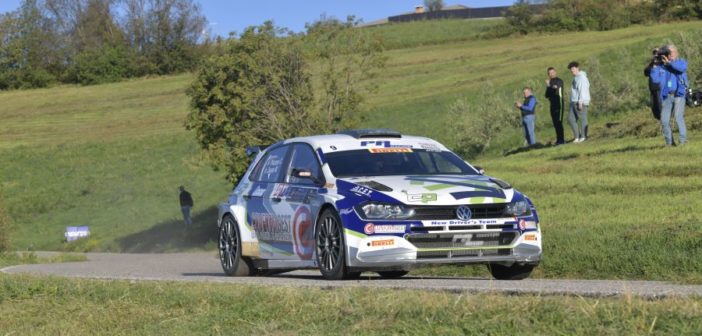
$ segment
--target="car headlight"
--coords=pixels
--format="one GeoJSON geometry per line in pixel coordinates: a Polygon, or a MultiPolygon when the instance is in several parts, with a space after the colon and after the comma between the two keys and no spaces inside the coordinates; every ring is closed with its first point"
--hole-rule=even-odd
{"type": "Polygon", "coordinates": [[[414,215],[414,210],[410,208],[406,207],[402,205],[377,203],[371,202],[363,205],[360,209],[360,213],[362,213],[366,219],[406,219],[414,215]]]}
{"type": "Polygon", "coordinates": [[[531,208],[526,200],[522,200],[517,202],[509,203],[506,208],[505,214],[509,216],[526,216],[531,214],[531,208]]]}

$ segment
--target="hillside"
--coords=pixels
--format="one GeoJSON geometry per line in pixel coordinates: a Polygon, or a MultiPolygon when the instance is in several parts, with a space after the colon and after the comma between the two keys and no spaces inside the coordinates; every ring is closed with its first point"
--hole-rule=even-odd
{"type": "MultiPolygon", "coordinates": [[[[13,222],[12,242],[15,249],[85,249],[156,252],[189,249],[213,248],[215,206],[231,189],[218,172],[213,172],[199,152],[192,135],[182,127],[188,104],[185,90],[192,78],[189,74],[86,87],[65,87],[0,93],[0,158],[0,193],[13,222]],[[196,230],[183,233],[177,201],[177,187],[183,183],[195,196],[196,230]],[[75,246],[62,243],[64,227],[71,225],[90,225],[94,237],[75,246]]],[[[475,161],[487,168],[489,174],[509,180],[535,200],[542,213],[547,258],[538,276],[702,280],[702,249],[699,234],[700,217],[692,210],[700,207],[700,181],[694,177],[702,165],[699,126],[691,127],[690,144],[682,148],[661,148],[662,138],[632,138],[629,131],[605,124],[639,122],[655,132],[655,124],[638,116],[648,115],[641,106],[628,113],[594,115],[592,126],[600,132],[592,142],[502,156],[521,144],[519,129],[507,133],[491,152],[475,161]]],[[[419,39],[388,51],[389,64],[379,81],[379,91],[368,99],[368,127],[392,127],[403,132],[431,136],[452,146],[455,138],[446,130],[452,121],[445,111],[452,102],[463,96],[476,105],[484,102],[487,85],[499,95],[514,93],[514,101],[525,83],[539,87],[547,66],[556,65],[566,79],[564,65],[571,60],[602,59],[600,73],[604,78],[623,77],[638,79],[637,87],[644,88],[641,66],[630,62],[645,62],[649,47],[676,36],[676,32],[702,28],[700,21],[681,24],[631,28],[607,32],[591,32],[533,36],[483,41],[470,36],[443,39],[433,45],[419,39]]],[[[400,42],[404,36],[420,36],[427,29],[445,29],[414,23],[405,30],[388,25],[386,36],[400,42]]],[[[546,141],[554,137],[543,113],[537,137],[546,141]]],[[[699,110],[688,110],[688,120],[702,120],[699,110]]],[[[436,269],[429,272],[464,272],[456,269],[436,269]]]]}

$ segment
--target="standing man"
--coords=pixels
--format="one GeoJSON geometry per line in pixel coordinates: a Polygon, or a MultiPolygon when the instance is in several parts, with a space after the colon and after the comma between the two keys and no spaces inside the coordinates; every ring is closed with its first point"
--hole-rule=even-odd
{"type": "Polygon", "coordinates": [[[180,204],[183,217],[186,228],[189,228],[192,224],[192,219],[190,213],[191,209],[194,205],[194,203],[190,193],[185,190],[184,186],[181,185],[179,188],[180,192],[179,199],[180,197],[180,204]]]}
{"type": "Polygon", "coordinates": [[[662,101],[661,118],[660,120],[666,145],[671,146],[675,145],[672,134],[670,122],[671,114],[674,115],[679,132],[679,138],[681,146],[686,143],[686,127],[684,119],[685,101],[686,92],[688,84],[688,78],[686,73],[687,67],[687,62],[683,59],[678,58],[679,54],[677,48],[673,45],[665,45],[659,51],[663,64],[661,72],[651,73],[653,82],[660,85],[660,92],[662,101]]]}
{"type": "Polygon", "coordinates": [[[564,99],[563,92],[564,83],[557,75],[556,71],[553,67],[549,67],[547,71],[548,79],[545,80],[547,86],[545,96],[550,101],[550,112],[553,124],[556,134],[556,145],[560,145],[565,144],[563,127],[562,123],[563,119],[564,99]]]}
{"type": "Polygon", "coordinates": [[[525,87],[523,90],[524,99],[524,103],[516,102],[515,106],[520,109],[522,117],[522,122],[524,129],[525,134],[526,142],[529,146],[536,144],[535,133],[535,108],[537,103],[536,99],[533,95],[531,87],[525,87]]]}
{"type": "Polygon", "coordinates": [[[590,84],[585,72],[580,70],[578,62],[571,62],[568,67],[574,77],[571,86],[570,105],[569,122],[573,131],[575,140],[572,142],[579,143],[585,141],[588,135],[588,126],[587,115],[590,102],[590,84]],[[580,125],[578,125],[578,121],[580,121],[580,125]]]}

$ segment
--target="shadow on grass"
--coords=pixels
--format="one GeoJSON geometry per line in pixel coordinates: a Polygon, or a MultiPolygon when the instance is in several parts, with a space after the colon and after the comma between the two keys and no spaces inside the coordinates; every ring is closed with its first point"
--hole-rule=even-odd
{"type": "Polygon", "coordinates": [[[666,147],[664,145],[646,146],[641,146],[632,145],[616,149],[599,151],[592,153],[586,155],[590,157],[611,154],[616,154],[634,152],[644,151],[648,151],[662,148],[666,147]]]}
{"type": "Polygon", "coordinates": [[[197,213],[193,218],[193,223],[192,227],[186,229],[185,225],[181,219],[164,222],[156,225],[144,231],[129,235],[119,239],[117,241],[123,252],[146,253],[175,252],[196,249],[200,249],[215,246],[217,241],[217,236],[216,221],[218,210],[216,206],[213,206],[197,213]]]}
{"type": "Polygon", "coordinates": [[[508,156],[512,155],[531,151],[541,149],[553,147],[557,145],[550,143],[545,144],[541,143],[535,143],[537,144],[517,148],[515,149],[510,150],[504,153],[504,156],[508,156]]]}

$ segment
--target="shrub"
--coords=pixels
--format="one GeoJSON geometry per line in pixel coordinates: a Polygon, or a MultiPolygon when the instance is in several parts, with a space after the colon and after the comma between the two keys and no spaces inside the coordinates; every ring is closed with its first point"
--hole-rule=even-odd
{"type": "Polygon", "coordinates": [[[450,125],[450,133],[453,137],[454,151],[461,156],[468,159],[477,156],[489,148],[493,140],[503,132],[519,126],[520,122],[519,113],[510,105],[511,99],[507,94],[496,94],[490,84],[478,96],[484,98],[478,103],[472,102],[465,98],[459,99],[449,106],[450,120],[454,121],[450,125]]]}

